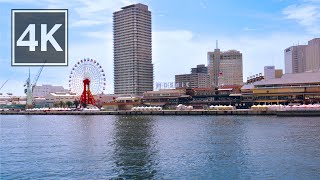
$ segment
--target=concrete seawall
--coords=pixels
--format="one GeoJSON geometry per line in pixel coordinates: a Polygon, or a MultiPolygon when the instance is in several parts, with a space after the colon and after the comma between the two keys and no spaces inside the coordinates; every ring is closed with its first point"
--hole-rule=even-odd
{"type": "Polygon", "coordinates": [[[304,117],[309,116],[320,117],[320,111],[279,111],[275,113],[278,115],[276,116],[281,116],[296,117],[304,117]]]}
{"type": "Polygon", "coordinates": [[[315,116],[320,117],[320,111],[262,111],[244,110],[222,111],[211,111],[203,110],[183,111],[167,110],[162,111],[108,111],[91,112],[75,111],[52,111],[42,112],[44,111],[30,112],[24,111],[20,112],[8,111],[4,111],[0,112],[0,115],[188,115],[192,116],[197,115],[237,115],[252,116],[250,115],[257,116],[289,116],[293,117],[298,116],[298,117],[309,116],[315,116]]]}
{"type": "Polygon", "coordinates": [[[200,111],[196,110],[190,111],[179,111],[169,110],[166,110],[162,111],[104,111],[94,112],[72,111],[49,111],[45,112],[41,111],[32,112],[28,111],[17,112],[9,111],[4,111],[0,112],[1,115],[276,115],[276,111],[257,111],[245,110],[223,111],[208,111],[204,110],[200,111]]]}

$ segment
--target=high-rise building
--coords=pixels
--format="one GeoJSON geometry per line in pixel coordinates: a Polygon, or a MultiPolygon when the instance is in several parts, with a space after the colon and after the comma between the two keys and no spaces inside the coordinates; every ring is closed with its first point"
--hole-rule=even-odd
{"type": "Polygon", "coordinates": [[[209,87],[209,79],[208,70],[206,66],[202,64],[203,65],[197,65],[197,67],[191,69],[191,74],[185,74],[175,75],[175,84],[179,86],[177,87],[181,87],[200,88],[205,88],[209,87]]]}
{"type": "Polygon", "coordinates": [[[292,46],[284,50],[285,62],[285,73],[300,73],[305,72],[306,68],[306,45],[298,45],[296,46],[292,46]]]}
{"type": "Polygon", "coordinates": [[[114,49],[114,94],[127,94],[142,95],[144,92],[153,90],[153,73],[152,54],[151,17],[151,13],[146,5],[142,4],[134,4],[122,8],[122,10],[113,13],[113,27],[114,49]]]}
{"type": "Polygon", "coordinates": [[[210,85],[210,87],[218,87],[219,85],[220,67],[221,56],[221,52],[219,48],[218,47],[218,42],[216,48],[214,51],[215,52],[208,52],[207,54],[208,66],[208,70],[210,85]]]}
{"type": "Polygon", "coordinates": [[[320,70],[320,38],[316,38],[309,41],[307,46],[306,49],[306,55],[307,53],[306,60],[306,70],[307,72],[318,71],[320,70]]]}
{"type": "Polygon", "coordinates": [[[234,50],[230,50],[222,53],[218,47],[213,51],[215,52],[209,52],[207,53],[208,61],[208,73],[210,77],[210,81],[211,87],[216,87],[228,85],[242,85],[243,83],[243,72],[242,55],[243,54],[238,51],[234,50]]]}

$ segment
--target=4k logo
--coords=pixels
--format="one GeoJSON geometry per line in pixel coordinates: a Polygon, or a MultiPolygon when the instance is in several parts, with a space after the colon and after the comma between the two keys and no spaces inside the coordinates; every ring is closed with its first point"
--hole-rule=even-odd
{"type": "Polygon", "coordinates": [[[12,10],[12,66],[27,65],[48,65],[61,66],[68,65],[68,20],[67,22],[68,17],[67,10],[53,10],[48,9],[44,10],[12,10]]]}

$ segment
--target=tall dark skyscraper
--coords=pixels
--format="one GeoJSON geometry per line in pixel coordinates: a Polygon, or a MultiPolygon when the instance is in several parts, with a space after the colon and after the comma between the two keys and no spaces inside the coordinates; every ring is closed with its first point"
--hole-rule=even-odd
{"type": "Polygon", "coordinates": [[[113,27],[114,49],[114,94],[125,94],[142,95],[146,91],[153,91],[153,75],[152,52],[152,38],[151,17],[151,13],[146,5],[142,4],[134,4],[122,8],[122,10],[113,13],[113,27]]]}

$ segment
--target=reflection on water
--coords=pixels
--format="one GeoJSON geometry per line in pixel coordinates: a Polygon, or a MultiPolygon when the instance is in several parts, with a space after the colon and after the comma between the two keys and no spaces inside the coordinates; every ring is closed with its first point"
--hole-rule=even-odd
{"type": "Polygon", "coordinates": [[[223,178],[227,173],[231,179],[237,179],[241,178],[241,171],[244,171],[246,167],[246,155],[245,157],[247,143],[245,134],[246,130],[242,121],[242,120],[236,117],[226,116],[228,117],[223,117],[218,121],[211,121],[208,125],[204,130],[208,137],[202,144],[209,146],[208,150],[207,161],[207,166],[216,167],[216,168],[211,174],[211,176],[219,177],[223,178]]]}
{"type": "Polygon", "coordinates": [[[173,174],[174,174],[184,177],[188,177],[188,174],[198,179],[206,179],[209,177],[220,179],[227,176],[231,179],[239,179],[241,172],[244,168],[245,158],[244,154],[246,146],[245,131],[242,120],[235,117],[206,117],[192,118],[187,116],[183,117],[176,116],[166,119],[162,119],[157,124],[157,130],[158,146],[162,148],[159,152],[159,166],[160,170],[157,176],[166,179],[171,179],[173,174]]]}
{"type": "Polygon", "coordinates": [[[235,116],[0,116],[0,159],[0,179],[48,179],[115,179],[119,178],[130,179],[266,179],[320,179],[320,123],[319,118],[279,118],[275,117],[235,116]]]}
{"type": "Polygon", "coordinates": [[[155,167],[156,161],[155,157],[156,151],[156,144],[154,140],[153,127],[153,122],[150,117],[142,116],[135,117],[117,116],[115,123],[114,121],[115,133],[114,135],[115,143],[114,157],[116,165],[116,171],[119,176],[120,177],[132,179],[149,179],[153,177],[156,171],[154,165],[155,167]]]}

